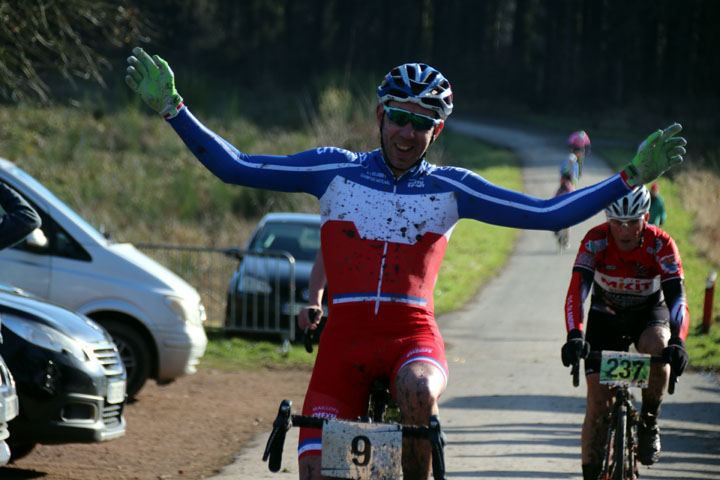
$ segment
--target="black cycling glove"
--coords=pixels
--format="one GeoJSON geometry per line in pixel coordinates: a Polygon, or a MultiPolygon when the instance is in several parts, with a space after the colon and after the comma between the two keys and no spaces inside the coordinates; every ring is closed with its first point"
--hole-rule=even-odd
{"type": "Polygon", "coordinates": [[[567,367],[579,363],[580,359],[587,357],[590,351],[590,347],[589,343],[585,342],[583,332],[578,329],[574,329],[567,333],[567,340],[561,350],[561,356],[563,365],[567,367]]]}
{"type": "Polygon", "coordinates": [[[682,374],[689,362],[689,357],[686,350],[685,343],[681,338],[677,337],[670,338],[669,345],[663,351],[663,355],[667,363],[671,365],[672,372],[677,376],[683,375],[682,374]]]}

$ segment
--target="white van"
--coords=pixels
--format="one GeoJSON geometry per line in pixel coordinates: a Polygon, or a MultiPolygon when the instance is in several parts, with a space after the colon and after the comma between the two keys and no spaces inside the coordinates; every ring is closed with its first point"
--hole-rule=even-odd
{"type": "Polygon", "coordinates": [[[22,289],[86,315],[102,325],[111,333],[126,366],[128,378],[127,393],[132,397],[140,390],[148,378],[154,378],[160,383],[166,383],[186,374],[194,373],[208,342],[204,328],[205,310],[197,291],[182,279],[129,244],[112,243],[31,176],[11,162],[0,158],[0,180],[18,191],[36,210],[42,218],[42,226],[17,246],[0,251],[0,281],[22,289]]]}

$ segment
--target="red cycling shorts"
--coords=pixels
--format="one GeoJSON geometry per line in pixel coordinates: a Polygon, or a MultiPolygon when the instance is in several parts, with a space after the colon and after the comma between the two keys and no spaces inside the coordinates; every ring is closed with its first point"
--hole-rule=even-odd
{"type": "MultiPolygon", "coordinates": [[[[320,340],[318,354],[306,395],[302,414],[316,417],[353,419],[367,414],[368,400],[373,381],[379,377],[389,380],[391,389],[398,371],[405,365],[415,362],[425,362],[436,366],[442,373],[447,384],[448,370],[443,341],[433,316],[423,309],[399,303],[384,302],[380,304],[376,315],[374,302],[335,305],[331,310],[320,340]]],[[[321,429],[301,428],[297,455],[301,458],[307,455],[321,455],[321,429]]]]}

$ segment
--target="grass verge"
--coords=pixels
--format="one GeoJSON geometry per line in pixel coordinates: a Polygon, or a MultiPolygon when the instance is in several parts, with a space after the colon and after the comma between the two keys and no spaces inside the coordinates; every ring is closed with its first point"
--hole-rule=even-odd
{"type": "Polygon", "coordinates": [[[201,361],[201,366],[205,367],[229,370],[233,370],[242,368],[251,369],[270,366],[277,367],[297,367],[314,365],[317,349],[310,354],[306,352],[304,346],[293,344],[282,344],[273,339],[263,339],[233,336],[227,336],[221,329],[207,329],[208,341],[206,352],[201,361]]]}

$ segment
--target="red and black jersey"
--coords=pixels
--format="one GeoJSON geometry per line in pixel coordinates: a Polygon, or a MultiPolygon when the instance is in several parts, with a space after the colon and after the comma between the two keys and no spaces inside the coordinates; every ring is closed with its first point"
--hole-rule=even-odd
{"type": "Polygon", "coordinates": [[[673,335],[685,338],[688,330],[689,316],[684,287],[681,260],[675,241],[665,232],[654,225],[647,225],[638,247],[629,252],[622,252],[614,242],[608,224],[604,223],[590,230],[581,243],[573,269],[573,275],[566,299],[565,312],[567,330],[582,329],[583,315],[583,304],[591,285],[593,293],[590,307],[612,312],[650,309],[666,300],[670,313],[670,324],[673,335]]]}

